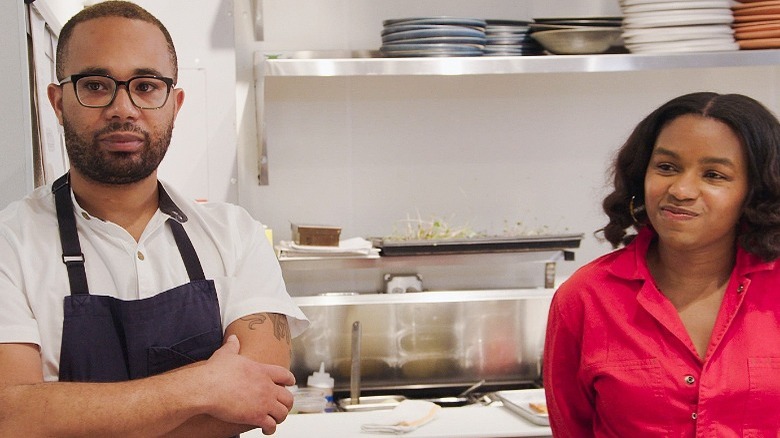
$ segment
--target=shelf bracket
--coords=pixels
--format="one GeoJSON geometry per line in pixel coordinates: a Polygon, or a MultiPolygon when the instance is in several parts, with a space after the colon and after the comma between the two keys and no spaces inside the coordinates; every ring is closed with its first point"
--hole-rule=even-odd
{"type": "Polygon", "coordinates": [[[254,55],[255,103],[256,110],[257,142],[258,153],[257,157],[258,185],[264,186],[269,184],[269,173],[265,116],[265,56],[263,51],[256,51],[254,55]]]}
{"type": "Polygon", "coordinates": [[[254,35],[256,41],[264,41],[264,28],[263,5],[263,0],[251,0],[251,6],[253,23],[254,35]]]}

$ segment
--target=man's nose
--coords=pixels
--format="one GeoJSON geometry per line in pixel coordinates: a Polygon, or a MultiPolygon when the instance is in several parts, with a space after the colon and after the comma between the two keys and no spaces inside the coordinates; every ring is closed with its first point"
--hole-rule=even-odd
{"type": "Polygon", "coordinates": [[[110,117],[118,117],[122,118],[129,117],[136,117],[140,110],[133,102],[126,84],[118,85],[114,99],[107,109],[110,117]]]}

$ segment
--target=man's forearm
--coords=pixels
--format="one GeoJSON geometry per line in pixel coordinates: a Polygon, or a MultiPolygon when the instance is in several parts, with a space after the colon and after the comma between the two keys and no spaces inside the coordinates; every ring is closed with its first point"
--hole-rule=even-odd
{"type": "Polygon", "coordinates": [[[189,419],[174,430],[166,434],[164,438],[190,438],[194,436],[201,438],[223,438],[229,436],[234,436],[248,431],[255,428],[253,426],[233,424],[225,422],[208,415],[199,415],[189,419]]]}
{"type": "Polygon", "coordinates": [[[12,385],[0,389],[0,436],[55,436],[59,437],[78,436],[158,436],[170,432],[192,417],[205,412],[205,402],[198,387],[195,370],[191,368],[168,374],[126,382],[110,383],[80,383],[58,382],[12,385]]]}

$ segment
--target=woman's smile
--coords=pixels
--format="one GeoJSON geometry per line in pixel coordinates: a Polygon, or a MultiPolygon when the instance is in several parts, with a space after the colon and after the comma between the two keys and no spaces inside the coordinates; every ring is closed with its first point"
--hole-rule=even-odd
{"type": "Polygon", "coordinates": [[[663,206],[659,209],[664,217],[673,220],[683,221],[690,220],[697,218],[699,214],[687,209],[682,208],[669,205],[670,206],[663,206]]]}

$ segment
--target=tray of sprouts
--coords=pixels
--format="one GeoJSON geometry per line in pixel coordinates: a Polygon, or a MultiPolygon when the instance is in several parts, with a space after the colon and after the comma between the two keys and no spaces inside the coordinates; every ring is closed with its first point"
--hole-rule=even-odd
{"type": "Polygon", "coordinates": [[[470,226],[453,226],[446,220],[440,218],[424,219],[417,217],[404,220],[401,227],[389,236],[371,239],[373,246],[380,249],[380,255],[387,256],[450,254],[497,252],[546,251],[579,248],[583,233],[550,233],[545,229],[529,230],[516,223],[511,227],[507,227],[501,235],[495,235],[474,231],[470,226]]]}

